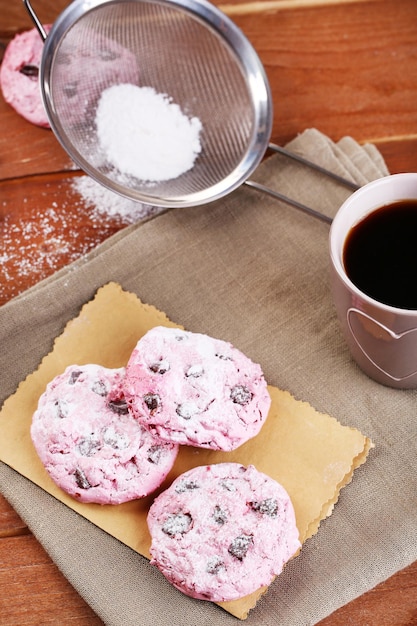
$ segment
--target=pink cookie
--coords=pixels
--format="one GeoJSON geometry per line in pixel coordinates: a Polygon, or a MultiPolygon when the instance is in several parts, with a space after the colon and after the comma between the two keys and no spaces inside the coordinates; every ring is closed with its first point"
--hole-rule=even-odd
{"type": "Polygon", "coordinates": [[[97,103],[103,91],[110,86],[126,83],[137,85],[139,81],[139,70],[136,56],[129,50],[115,41],[91,30],[84,38],[80,39],[75,35],[64,40],[56,55],[56,64],[54,72],[54,100],[61,121],[65,127],[77,127],[94,123],[97,103]]]}
{"type": "Polygon", "coordinates": [[[139,340],[128,362],[124,385],[124,393],[132,414],[151,432],[165,440],[192,446],[228,451],[236,448],[259,432],[267,416],[271,401],[261,368],[229,343],[203,335],[173,328],[155,327],[139,340]]]}
{"type": "Polygon", "coordinates": [[[34,446],[49,475],[59,487],[80,501],[104,504],[117,504],[146,496],[160,485],[172,467],[178,452],[178,445],[165,443],[154,437],[130,416],[121,389],[124,368],[114,370],[91,364],[81,366],[75,365],[71,366],[49,383],[46,390],[40,399],[32,420],[31,435],[34,446]]]}
{"type": "MultiPolygon", "coordinates": [[[[4,56],[0,69],[0,84],[5,101],[9,104],[25,119],[38,126],[49,128],[49,124],[42,100],[39,82],[39,69],[44,45],[41,37],[37,29],[33,29],[16,35],[7,47],[4,56]]],[[[44,29],[48,33],[52,25],[45,25],[44,29]]]]}
{"type": "Polygon", "coordinates": [[[270,583],[282,570],[285,564],[300,548],[293,506],[285,489],[273,479],[256,470],[254,466],[245,467],[235,462],[193,468],[177,478],[170,487],[156,498],[149,511],[147,520],[152,539],[151,550],[152,562],[175,587],[191,597],[219,602],[232,600],[245,596],[270,583]]]}

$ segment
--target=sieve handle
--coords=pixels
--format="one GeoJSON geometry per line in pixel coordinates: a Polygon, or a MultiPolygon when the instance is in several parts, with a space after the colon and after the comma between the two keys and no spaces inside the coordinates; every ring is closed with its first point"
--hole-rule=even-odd
{"type": "Polygon", "coordinates": [[[47,37],[47,34],[43,27],[43,26],[32,7],[30,3],[30,0],[23,0],[23,2],[28,12],[38,31],[43,41],[45,41],[47,37]]]}

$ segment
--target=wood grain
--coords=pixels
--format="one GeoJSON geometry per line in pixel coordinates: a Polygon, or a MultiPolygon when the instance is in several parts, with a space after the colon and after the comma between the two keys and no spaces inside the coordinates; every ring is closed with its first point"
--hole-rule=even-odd
{"type": "Polygon", "coordinates": [[[3,243],[5,247],[0,273],[2,279],[0,283],[0,303],[7,301],[51,274],[58,269],[81,257],[126,224],[121,216],[103,217],[94,206],[88,206],[72,185],[77,173],[69,172],[64,174],[60,173],[32,175],[23,179],[21,177],[0,181],[0,192],[2,200],[0,207],[0,219],[3,229],[3,243]]]}
{"type": "Polygon", "coordinates": [[[345,626],[349,625],[362,626],[417,626],[417,564],[414,563],[356,600],[343,607],[319,623],[319,626],[345,626]]]}
{"type": "Polygon", "coordinates": [[[377,2],[329,5],[284,10],[277,8],[260,13],[237,13],[232,16],[254,45],[264,65],[271,84],[275,109],[273,136],[280,143],[288,141],[302,128],[316,127],[336,141],[343,134],[350,134],[360,142],[382,140],[386,138],[407,136],[416,138],[417,129],[414,85],[417,85],[417,3],[413,0],[403,0],[396,3],[382,0],[377,2]]]}
{"type": "MultiPolygon", "coordinates": [[[[0,540],[3,538],[16,536],[24,534],[29,534],[29,531],[26,525],[17,514],[10,506],[3,496],[0,493],[0,540]]],[[[0,544],[0,550],[1,548],[1,542],[0,544]]]]}
{"type": "MultiPolygon", "coordinates": [[[[257,2],[228,1],[217,3],[246,34],[261,58],[271,84],[274,107],[272,141],[282,145],[307,128],[315,127],[336,140],[348,134],[363,143],[369,141],[377,145],[392,173],[417,170],[417,0],[268,0],[257,2]]],[[[127,224],[122,219],[107,215],[98,217],[94,207],[86,205],[73,189],[72,181],[79,173],[51,131],[35,127],[18,116],[0,97],[0,217],[1,230],[0,305],[87,252],[127,224]]],[[[5,499],[0,495],[0,623],[5,625],[66,624],[97,626],[102,623],[74,590],[5,499]]],[[[414,563],[364,595],[343,607],[321,622],[319,626],[417,626],[417,563],[414,563]]],[[[0,1],[0,59],[7,44],[16,33],[33,26],[21,2],[0,1]]],[[[33,0],[34,7],[43,23],[51,23],[68,4],[68,0],[33,0]]]]}
{"type": "Polygon", "coordinates": [[[9,626],[13,625],[20,626],[24,624],[73,624],[77,626],[88,625],[98,626],[102,623],[87,604],[83,602],[75,591],[51,561],[41,546],[32,535],[27,535],[0,539],[0,546],[1,551],[0,604],[1,623],[9,626]]]}

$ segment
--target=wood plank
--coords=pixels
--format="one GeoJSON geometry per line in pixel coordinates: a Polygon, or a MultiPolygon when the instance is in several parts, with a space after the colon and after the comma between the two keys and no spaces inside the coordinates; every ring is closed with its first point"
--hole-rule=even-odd
{"type": "MultiPolygon", "coordinates": [[[[0,220],[2,224],[2,234],[5,247],[0,272],[0,303],[4,303],[66,264],[78,258],[127,224],[123,219],[113,216],[101,215],[99,219],[93,207],[86,206],[80,197],[71,189],[71,181],[76,172],[36,177],[29,180],[16,180],[0,182],[0,190],[2,201],[0,208],[0,220]]],[[[395,141],[377,143],[391,173],[406,171],[417,171],[417,140],[399,142],[395,141]]]]}
{"type": "Polygon", "coordinates": [[[365,1],[368,3],[381,1],[379,0],[261,0],[257,1],[237,0],[229,0],[226,2],[219,2],[214,3],[224,12],[231,16],[248,13],[256,14],[262,12],[270,12],[276,10],[301,9],[309,8],[328,7],[332,5],[342,5],[346,7],[354,3],[362,3],[365,1]]]}
{"type": "MultiPolygon", "coordinates": [[[[317,127],[335,140],[348,133],[360,141],[388,140],[393,137],[417,137],[417,110],[414,104],[417,98],[417,3],[413,0],[389,1],[385,0],[362,0],[362,2],[311,5],[301,8],[290,3],[280,6],[280,2],[262,3],[264,10],[254,9],[252,4],[238,3],[238,11],[231,16],[251,41],[263,62],[271,84],[275,110],[272,140],[281,145],[306,128],[317,127]]],[[[14,164],[22,166],[25,161],[23,174],[29,172],[36,155],[41,159],[50,159],[49,171],[56,171],[59,166],[68,167],[60,147],[46,139],[48,131],[33,128],[27,123],[21,132],[25,134],[27,153],[13,154],[16,143],[15,130],[7,117],[3,126],[4,132],[0,140],[0,154],[10,154],[7,162],[2,161],[2,166],[10,168],[1,177],[17,171],[14,164]]],[[[0,109],[0,119],[4,112],[0,109]]]]}
{"type": "Polygon", "coordinates": [[[375,144],[383,156],[390,172],[392,173],[413,172],[417,172],[417,138],[407,138],[394,138],[391,140],[378,139],[374,141],[375,144]]]}
{"type": "MultiPolygon", "coordinates": [[[[315,127],[336,140],[348,133],[360,141],[388,141],[406,136],[417,139],[417,4],[414,0],[399,0],[395,3],[384,0],[364,0],[353,3],[321,3],[317,6],[309,5],[303,8],[279,8],[280,2],[267,3],[271,8],[262,12],[255,11],[255,4],[237,4],[238,12],[233,12],[233,19],[252,43],[264,64],[272,89],[274,116],[272,139],[275,143],[284,144],[305,128],[315,127]]],[[[21,119],[0,99],[0,118],[3,131],[0,137],[0,154],[8,157],[0,159],[0,179],[39,172],[52,172],[72,168],[71,161],[50,131],[34,127],[21,119]]],[[[409,169],[417,170],[415,157],[409,169]]],[[[41,0],[40,5],[50,6],[46,0],[41,0]]]]}
{"type": "Polygon", "coordinates": [[[23,626],[27,624],[70,624],[76,626],[88,625],[93,626],[101,626],[102,622],[81,598],[60,572],[34,537],[30,536],[0,539],[1,560],[0,565],[0,622],[9,626],[23,626]]]}
{"type": "MultiPolygon", "coordinates": [[[[104,213],[98,214],[94,205],[88,206],[72,187],[72,181],[77,172],[65,172],[20,179],[0,181],[0,222],[2,226],[2,238],[4,250],[0,255],[2,262],[0,269],[0,306],[69,263],[81,257],[87,252],[129,223],[126,219],[104,213]]],[[[417,140],[403,141],[376,142],[392,173],[407,171],[417,171],[417,140]]]]}
{"type": "Polygon", "coordinates": [[[416,626],[417,622],[417,563],[414,563],[349,604],[341,608],[327,618],[321,621],[317,626],[346,626],[350,624],[357,626],[416,626]]]}
{"type": "MultiPolygon", "coordinates": [[[[2,0],[1,4],[3,5],[1,11],[2,17],[0,27],[0,40],[5,41],[10,40],[15,33],[35,27],[22,1],[16,2],[6,2],[2,0]]],[[[31,0],[32,7],[42,23],[52,23],[66,7],[70,2],[67,0],[31,0]]]]}
{"type": "MultiPolygon", "coordinates": [[[[102,622],[76,593],[69,583],[62,575],[33,537],[29,536],[0,540],[0,614],[8,626],[14,625],[54,623],[59,624],[73,623],[78,626],[89,625],[99,626],[102,622]]],[[[320,622],[318,626],[345,626],[349,624],[364,626],[415,626],[417,614],[417,563],[415,563],[349,604],[341,608],[333,614],[320,622]]]]}
{"type": "Polygon", "coordinates": [[[0,255],[0,305],[53,273],[58,269],[77,259],[127,224],[126,218],[120,216],[98,213],[95,206],[86,204],[81,196],[73,189],[72,184],[75,173],[70,173],[42,175],[30,178],[7,180],[0,183],[0,192],[2,200],[0,207],[0,221],[2,228],[3,251],[0,255]]]}
{"type": "MultiPolygon", "coordinates": [[[[18,536],[24,534],[29,534],[29,531],[26,525],[17,514],[4,497],[0,493],[0,539],[6,537],[18,536]]],[[[0,551],[1,549],[1,542],[0,544],[0,551]]]]}
{"type": "Polygon", "coordinates": [[[399,0],[395,2],[380,1],[354,3],[347,7],[340,4],[284,10],[276,9],[256,14],[256,20],[253,13],[235,13],[232,18],[245,33],[256,49],[264,65],[271,84],[275,111],[272,138],[278,143],[283,144],[305,128],[315,127],[336,140],[348,133],[360,142],[406,135],[416,137],[417,119],[417,4],[414,0],[399,0]]]}
{"type": "Polygon", "coordinates": [[[21,118],[0,96],[0,125],[2,129],[0,136],[0,180],[10,179],[17,176],[21,177],[45,172],[70,171],[74,169],[74,164],[55,137],[50,129],[40,128],[21,118]]]}

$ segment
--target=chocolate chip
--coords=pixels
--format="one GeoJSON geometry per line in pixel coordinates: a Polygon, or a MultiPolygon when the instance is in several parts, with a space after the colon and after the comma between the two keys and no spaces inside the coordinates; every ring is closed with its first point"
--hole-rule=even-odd
{"type": "Polygon", "coordinates": [[[100,447],[100,442],[96,439],[88,438],[84,438],[86,439],[81,440],[78,445],[78,449],[81,455],[89,457],[93,455],[100,447]]]}
{"type": "Polygon", "coordinates": [[[107,405],[109,409],[110,409],[117,414],[121,415],[125,415],[128,414],[128,407],[127,403],[125,399],[120,399],[116,400],[110,400],[107,405]]]}
{"type": "Polygon", "coordinates": [[[91,488],[92,486],[89,482],[85,474],[81,469],[77,468],[74,473],[77,486],[81,489],[85,489],[86,490],[91,488]]]}
{"type": "Polygon", "coordinates": [[[278,511],[278,501],[274,499],[270,498],[259,502],[250,502],[249,505],[254,511],[262,513],[267,515],[273,518],[277,517],[278,511]]]}
{"type": "Polygon", "coordinates": [[[39,67],[34,65],[27,64],[27,65],[22,66],[19,71],[19,72],[28,77],[34,80],[38,80],[39,71],[39,67]]]}
{"type": "Polygon", "coordinates": [[[149,366],[149,368],[152,372],[157,373],[162,375],[166,373],[170,368],[170,365],[168,361],[164,360],[160,359],[162,360],[156,362],[149,366]]]}
{"type": "Polygon", "coordinates": [[[226,479],[221,482],[221,487],[230,492],[235,492],[236,490],[236,486],[233,480],[231,479],[226,479]]]}
{"type": "Polygon", "coordinates": [[[71,82],[66,84],[63,88],[63,91],[67,98],[72,98],[76,96],[77,94],[77,88],[78,86],[77,82],[71,82]]]}
{"type": "Polygon", "coordinates": [[[101,60],[106,61],[113,61],[119,58],[120,58],[120,54],[114,51],[104,48],[100,50],[99,51],[99,55],[101,60]]]}
{"type": "Polygon", "coordinates": [[[104,382],[100,380],[96,380],[98,381],[95,381],[92,387],[92,391],[98,395],[99,395],[103,397],[107,395],[107,388],[104,382]]]}
{"type": "Polygon", "coordinates": [[[195,364],[197,365],[193,365],[189,366],[185,374],[186,377],[190,377],[195,378],[201,377],[204,373],[204,370],[203,365],[199,364],[195,364]]]}
{"type": "Polygon", "coordinates": [[[75,383],[81,375],[83,373],[79,370],[75,371],[72,371],[69,378],[68,383],[70,385],[74,385],[75,383]]]}
{"type": "Polygon", "coordinates": [[[228,551],[231,555],[241,561],[245,557],[250,546],[253,542],[253,535],[242,534],[234,539],[229,546],[228,551]]]}
{"type": "Polygon", "coordinates": [[[151,414],[151,415],[156,412],[160,405],[160,399],[159,395],[151,393],[150,393],[143,395],[143,400],[145,404],[149,410],[151,414]]]}
{"type": "Polygon", "coordinates": [[[162,531],[172,537],[179,534],[184,534],[190,530],[192,523],[192,518],[190,514],[186,513],[177,513],[169,516],[166,520],[162,527],[162,531]]]}
{"type": "Polygon", "coordinates": [[[223,354],[217,353],[216,352],[215,357],[216,357],[222,360],[233,360],[232,357],[223,354]]]}
{"type": "Polygon", "coordinates": [[[225,567],[224,563],[219,556],[213,556],[207,561],[206,568],[207,573],[212,574],[214,575],[219,573],[220,571],[225,569],[225,567]]]}
{"type": "Polygon", "coordinates": [[[252,399],[253,395],[247,387],[243,385],[237,385],[232,388],[230,393],[230,397],[234,403],[241,405],[245,405],[249,403],[252,399]]]}
{"type": "Polygon", "coordinates": [[[126,449],[129,445],[130,441],[128,436],[123,433],[119,433],[114,426],[110,426],[103,431],[103,440],[105,444],[111,447],[116,450],[121,450],[126,449]]]}
{"type": "Polygon", "coordinates": [[[198,407],[192,402],[186,402],[177,406],[176,411],[177,414],[184,419],[188,420],[192,418],[198,411],[198,407]]]}
{"type": "Polygon", "coordinates": [[[175,487],[175,492],[179,494],[188,491],[192,491],[196,489],[200,488],[200,484],[193,480],[183,480],[175,487]]]}
{"type": "Polygon", "coordinates": [[[65,419],[68,415],[68,409],[67,405],[64,401],[60,400],[56,400],[54,404],[56,412],[56,416],[60,419],[65,419]]]}
{"type": "Polygon", "coordinates": [[[150,447],[148,451],[148,453],[147,460],[152,463],[154,464],[158,464],[161,458],[162,452],[162,447],[157,445],[153,445],[155,446],[150,447]]]}
{"type": "Polygon", "coordinates": [[[220,525],[222,525],[228,521],[228,516],[227,512],[218,505],[216,505],[212,516],[215,522],[219,524],[220,525]]]}

